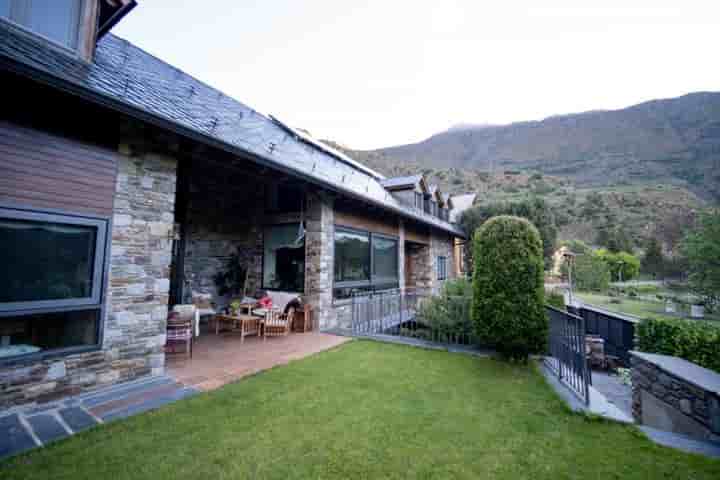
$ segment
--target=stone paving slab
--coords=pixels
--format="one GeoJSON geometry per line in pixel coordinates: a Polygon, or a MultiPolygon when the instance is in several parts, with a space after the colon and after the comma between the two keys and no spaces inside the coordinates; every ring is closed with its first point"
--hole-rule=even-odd
{"type": "Polygon", "coordinates": [[[39,440],[44,444],[67,436],[69,433],[56,416],[48,413],[43,413],[27,417],[27,420],[30,426],[39,440]]]}
{"type": "Polygon", "coordinates": [[[720,443],[705,442],[682,435],[645,426],[638,427],[654,442],[669,447],[674,448],[691,453],[701,454],[715,458],[720,458],[720,443]]]}
{"type": "Polygon", "coordinates": [[[15,413],[4,417],[0,417],[0,458],[6,457],[15,453],[30,449],[39,446],[31,434],[21,422],[19,414],[15,413]]]}
{"type": "Polygon", "coordinates": [[[82,407],[77,406],[75,407],[70,407],[59,410],[58,414],[62,417],[63,421],[75,432],[79,432],[97,424],[98,422],[95,418],[82,407]]]}
{"type": "Polygon", "coordinates": [[[15,408],[10,412],[0,413],[0,458],[11,456],[36,447],[40,447],[50,442],[56,441],[107,421],[123,418],[160,407],[164,405],[198,393],[197,389],[182,385],[169,376],[155,376],[104,388],[91,392],[42,405],[30,405],[23,408],[15,408]],[[101,414],[96,415],[94,410],[101,414]]]}

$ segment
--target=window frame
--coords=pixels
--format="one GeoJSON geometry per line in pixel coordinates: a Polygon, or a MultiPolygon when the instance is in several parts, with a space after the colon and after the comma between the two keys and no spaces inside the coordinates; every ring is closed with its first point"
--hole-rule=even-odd
{"type": "Polygon", "coordinates": [[[95,239],[92,278],[92,286],[90,296],[67,299],[56,299],[24,301],[0,303],[0,314],[7,312],[22,312],[35,310],[96,305],[101,304],[103,286],[104,262],[107,254],[106,247],[108,232],[108,221],[100,219],[34,211],[17,210],[5,208],[0,208],[0,218],[11,220],[20,220],[93,227],[97,230],[95,239]]]}
{"type": "MultiPolygon", "coordinates": [[[[99,294],[99,299],[97,303],[57,305],[55,300],[41,302],[49,302],[42,305],[34,305],[30,308],[15,310],[0,309],[0,323],[6,317],[17,317],[36,314],[93,310],[98,311],[98,319],[96,327],[96,343],[88,345],[81,345],[42,351],[33,353],[0,358],[0,366],[11,366],[31,364],[48,359],[65,357],[70,355],[90,352],[100,350],[103,344],[104,328],[107,305],[106,298],[107,273],[110,267],[112,218],[108,217],[80,214],[60,209],[45,208],[41,209],[29,207],[11,202],[0,202],[0,215],[4,218],[16,218],[23,219],[28,216],[46,221],[45,219],[61,219],[65,224],[73,220],[81,224],[98,222],[105,227],[98,230],[93,274],[93,294],[98,288],[99,294]],[[103,243],[100,250],[97,249],[97,239],[103,236],[103,243]],[[98,270],[98,258],[102,259],[98,270]],[[99,275],[99,283],[96,283],[97,275],[99,275]]],[[[24,304],[31,303],[38,303],[37,302],[11,302],[24,304]]]]}
{"type": "Polygon", "coordinates": [[[73,39],[69,44],[65,44],[34,29],[29,24],[29,13],[31,6],[21,0],[10,0],[10,9],[8,17],[0,17],[0,21],[7,23],[25,33],[35,36],[52,45],[72,54],[79,54],[82,42],[81,36],[84,32],[83,24],[83,17],[87,6],[85,0],[74,0],[73,12],[75,20],[73,39]]]}
{"type": "Polygon", "coordinates": [[[437,280],[447,280],[447,257],[439,254],[436,258],[436,274],[437,280]]]}
{"type": "MultiPolygon", "coordinates": [[[[267,234],[267,230],[276,227],[280,227],[290,225],[299,226],[300,221],[295,222],[290,222],[276,223],[263,225],[262,230],[262,244],[261,267],[260,286],[261,290],[275,291],[282,292],[287,290],[282,290],[272,287],[267,287],[265,284],[265,245],[267,234]]],[[[301,290],[297,292],[291,292],[296,293],[304,294],[305,290],[307,263],[307,235],[303,239],[303,248],[305,259],[304,258],[303,279],[303,286],[301,290]]]]}
{"type": "Polygon", "coordinates": [[[368,235],[369,263],[370,261],[369,270],[370,274],[368,280],[346,281],[336,281],[334,273],[337,257],[333,255],[333,283],[332,287],[333,295],[333,299],[336,300],[335,293],[335,289],[352,288],[360,288],[367,287],[371,289],[379,285],[386,285],[389,283],[376,280],[387,280],[387,277],[377,277],[375,274],[373,237],[379,238],[395,242],[395,247],[398,257],[396,260],[396,266],[397,274],[394,288],[398,288],[400,282],[399,267],[400,269],[399,246],[399,237],[343,225],[335,225],[333,236],[333,250],[334,252],[335,235],[338,231],[356,234],[368,235]]]}

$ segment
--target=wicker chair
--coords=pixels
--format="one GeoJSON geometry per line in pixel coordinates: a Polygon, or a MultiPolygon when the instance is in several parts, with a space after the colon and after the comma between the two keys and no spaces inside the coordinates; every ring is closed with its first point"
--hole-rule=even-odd
{"type": "Polygon", "coordinates": [[[192,358],[194,332],[193,331],[195,316],[194,312],[187,311],[183,312],[174,311],[169,314],[167,322],[166,353],[178,353],[175,347],[179,344],[184,344],[184,351],[187,357],[192,358]]]}
{"type": "Polygon", "coordinates": [[[295,310],[292,306],[290,307],[286,313],[282,313],[280,310],[274,309],[270,309],[267,313],[265,319],[263,331],[263,336],[265,341],[270,336],[286,336],[291,332],[295,310]]]}

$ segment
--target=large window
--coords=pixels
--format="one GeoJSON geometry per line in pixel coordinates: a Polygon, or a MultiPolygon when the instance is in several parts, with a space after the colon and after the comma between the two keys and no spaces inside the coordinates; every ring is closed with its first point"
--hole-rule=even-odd
{"type": "Polygon", "coordinates": [[[340,229],[336,229],[335,234],[335,246],[334,253],[335,257],[334,268],[334,278],[336,283],[349,283],[354,282],[365,283],[369,283],[370,279],[370,260],[371,256],[370,247],[370,234],[366,232],[359,232],[340,229]]]}
{"type": "Polygon", "coordinates": [[[335,298],[346,298],[359,291],[368,291],[397,288],[398,284],[398,239],[378,234],[340,227],[336,227],[335,232],[334,259],[334,292],[335,298]]]}
{"type": "Polygon", "coordinates": [[[0,0],[0,16],[24,27],[66,47],[73,49],[77,46],[80,14],[83,0],[0,0]]]}
{"type": "Polygon", "coordinates": [[[263,271],[263,288],[295,292],[304,292],[305,267],[305,253],[304,232],[298,223],[269,226],[264,232],[263,271]]]}
{"type": "Polygon", "coordinates": [[[106,220],[0,208],[0,261],[3,271],[0,277],[0,359],[26,354],[98,344],[102,297],[102,284],[107,228],[106,220]]]}

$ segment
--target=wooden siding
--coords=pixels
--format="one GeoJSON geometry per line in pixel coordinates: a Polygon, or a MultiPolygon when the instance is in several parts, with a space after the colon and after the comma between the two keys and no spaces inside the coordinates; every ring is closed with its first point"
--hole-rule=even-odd
{"type": "Polygon", "coordinates": [[[378,233],[394,236],[399,236],[398,218],[383,212],[366,212],[356,211],[352,212],[346,209],[336,209],[335,214],[335,225],[342,226],[378,233]]]}
{"type": "Polygon", "coordinates": [[[405,225],[405,240],[417,243],[425,244],[425,245],[429,244],[429,232],[427,227],[420,227],[407,223],[405,225]]]}
{"type": "Polygon", "coordinates": [[[0,122],[0,202],[42,209],[47,208],[104,216],[112,216],[117,164],[116,152],[4,122],[0,122]]]}

